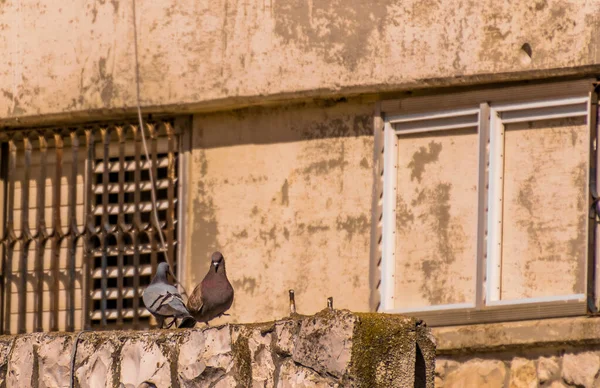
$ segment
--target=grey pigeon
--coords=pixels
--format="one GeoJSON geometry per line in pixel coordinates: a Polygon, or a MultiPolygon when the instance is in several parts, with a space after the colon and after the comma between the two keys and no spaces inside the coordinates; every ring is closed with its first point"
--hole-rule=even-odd
{"type": "Polygon", "coordinates": [[[207,324],[211,320],[225,314],[226,311],[231,307],[234,297],[234,290],[227,278],[224,257],[220,252],[214,252],[211,257],[211,265],[208,272],[200,284],[197,285],[188,299],[187,307],[190,312],[198,322],[203,322],[207,324]]]}
{"type": "Polygon", "coordinates": [[[160,262],[158,266],[156,274],[151,283],[143,292],[143,300],[146,307],[153,315],[156,319],[160,328],[162,328],[165,319],[170,317],[175,318],[173,322],[166,327],[171,327],[176,319],[181,319],[180,328],[185,327],[194,327],[196,322],[186,308],[182,298],[176,287],[168,283],[167,278],[169,271],[169,265],[165,262],[160,262]]]}

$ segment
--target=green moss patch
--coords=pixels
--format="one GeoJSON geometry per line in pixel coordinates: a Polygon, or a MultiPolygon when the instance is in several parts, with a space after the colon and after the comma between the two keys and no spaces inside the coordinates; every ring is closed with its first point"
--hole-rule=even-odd
{"type": "Polygon", "coordinates": [[[376,313],[356,313],[359,319],[355,325],[353,339],[351,364],[357,387],[391,387],[396,385],[388,385],[403,381],[405,375],[412,376],[413,370],[407,371],[407,359],[412,351],[414,359],[416,320],[402,316],[376,313]]]}

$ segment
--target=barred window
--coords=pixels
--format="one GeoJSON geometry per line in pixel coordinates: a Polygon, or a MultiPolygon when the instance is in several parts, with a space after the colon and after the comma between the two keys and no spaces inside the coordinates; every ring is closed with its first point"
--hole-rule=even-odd
{"type": "Polygon", "coordinates": [[[167,257],[175,272],[177,259],[178,171],[179,132],[173,119],[147,123],[145,131],[151,161],[146,160],[139,126],[135,123],[110,123],[58,128],[15,129],[2,132],[1,166],[4,209],[2,228],[2,333],[63,330],[70,331],[85,328],[147,328],[153,323],[141,300],[142,291],[149,283],[159,262],[166,260],[152,212],[150,169],[153,173],[156,185],[158,220],[165,239],[167,257]]]}

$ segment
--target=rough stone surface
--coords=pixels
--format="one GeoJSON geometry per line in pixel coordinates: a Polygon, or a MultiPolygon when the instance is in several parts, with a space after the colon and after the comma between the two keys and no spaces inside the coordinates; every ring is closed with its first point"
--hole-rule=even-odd
{"type": "Polygon", "coordinates": [[[117,350],[117,346],[110,341],[105,342],[97,345],[90,341],[82,341],[77,348],[75,377],[81,388],[105,387],[112,385],[113,381],[110,376],[116,375],[116,369],[117,365],[113,362],[113,355],[117,350]]]}
{"type": "MultiPolygon", "coordinates": [[[[414,319],[378,314],[353,314],[347,311],[322,311],[317,316],[295,316],[282,321],[263,324],[215,326],[201,330],[157,330],[149,332],[86,332],[78,334],[42,333],[0,338],[0,362],[7,359],[6,385],[13,387],[68,387],[71,376],[71,356],[76,349],[74,369],[75,385],[84,388],[109,387],[137,388],[146,387],[208,387],[222,388],[239,386],[246,387],[383,387],[406,386],[428,388],[416,379],[417,375],[425,376],[434,369],[434,360],[428,365],[416,364],[414,355],[417,344],[415,334],[418,328],[414,319]],[[384,323],[387,331],[378,330],[368,334],[363,328],[374,321],[384,323]],[[357,348],[356,343],[371,343],[372,349],[357,348]],[[404,374],[386,369],[400,367],[405,369],[404,374]],[[373,335],[378,337],[378,341],[372,341],[373,335]],[[402,379],[392,379],[402,374],[402,379]]],[[[419,344],[427,354],[436,352],[431,342],[419,344]]]]}
{"type": "Polygon", "coordinates": [[[7,374],[9,354],[10,354],[15,339],[7,336],[3,336],[5,337],[0,337],[0,386],[5,383],[7,374]]]}
{"type": "Polygon", "coordinates": [[[185,337],[181,338],[180,342],[177,366],[179,384],[183,387],[188,387],[209,386],[219,381],[233,368],[233,359],[231,341],[228,328],[224,327],[212,330],[198,331],[192,331],[185,337]]]}
{"type": "Polygon", "coordinates": [[[297,335],[300,329],[301,322],[296,320],[288,320],[275,323],[275,335],[276,339],[275,346],[276,351],[281,354],[287,356],[291,356],[294,350],[294,339],[297,335]]]}
{"type": "Polygon", "coordinates": [[[567,388],[567,386],[563,383],[560,381],[555,381],[548,385],[548,388],[567,388]]]}
{"type": "Polygon", "coordinates": [[[417,322],[417,347],[415,356],[418,367],[415,369],[422,372],[420,373],[415,372],[415,385],[420,387],[433,388],[435,387],[435,363],[436,357],[435,350],[437,341],[424,322],[417,322]]]}
{"type": "Polygon", "coordinates": [[[52,338],[43,337],[40,342],[37,348],[39,371],[39,387],[60,387],[62,382],[67,381],[70,377],[70,367],[73,339],[73,337],[65,337],[52,338]]]}
{"type": "Polygon", "coordinates": [[[435,369],[435,376],[440,377],[444,377],[449,372],[457,368],[460,364],[459,362],[452,360],[448,359],[438,358],[437,360],[436,358],[435,369]]]}
{"type": "Polygon", "coordinates": [[[461,355],[454,358],[448,355],[436,361],[435,387],[494,387],[503,388],[568,387],[600,388],[600,378],[598,374],[600,367],[600,350],[596,347],[591,347],[590,351],[583,348],[578,351],[571,349],[567,352],[560,348],[534,349],[522,349],[518,352],[522,357],[510,358],[510,352],[492,353],[487,353],[484,359],[476,356],[461,355]]]}
{"type": "Polygon", "coordinates": [[[524,386],[529,387],[600,387],[600,338],[598,334],[598,318],[590,317],[575,317],[569,318],[549,319],[439,328],[432,329],[440,347],[436,362],[435,387],[461,386],[465,384],[482,385],[488,384],[491,377],[497,377],[495,386],[503,388],[524,386]]]}
{"type": "Polygon", "coordinates": [[[505,365],[502,361],[492,360],[482,360],[476,359],[467,362],[454,371],[449,373],[444,381],[444,388],[492,388],[503,387],[507,371],[505,365]]]}
{"type": "Polygon", "coordinates": [[[311,319],[303,320],[297,340],[292,355],[292,359],[296,362],[306,366],[322,374],[329,374],[340,377],[346,374],[349,366],[352,344],[352,335],[357,317],[351,314],[345,314],[338,320],[336,320],[334,325],[329,324],[330,320],[327,315],[318,315],[311,319]]]}
{"type": "Polygon", "coordinates": [[[542,384],[553,379],[560,373],[560,368],[557,357],[539,357],[537,365],[537,373],[539,381],[542,384]]]}
{"type": "Polygon", "coordinates": [[[280,371],[279,379],[276,387],[279,388],[304,387],[309,388],[332,387],[336,387],[340,386],[329,378],[323,377],[310,369],[300,367],[291,360],[287,360],[282,365],[280,371]]]}
{"type": "Polygon", "coordinates": [[[516,358],[512,360],[510,367],[510,373],[509,388],[538,388],[538,380],[536,368],[534,361],[522,358],[516,358]]]}
{"type": "Polygon", "coordinates": [[[568,353],[564,355],[562,363],[562,378],[567,384],[581,386],[588,388],[591,387],[594,382],[596,374],[600,368],[600,360],[597,354],[592,352],[584,352],[578,354],[568,353]]]}

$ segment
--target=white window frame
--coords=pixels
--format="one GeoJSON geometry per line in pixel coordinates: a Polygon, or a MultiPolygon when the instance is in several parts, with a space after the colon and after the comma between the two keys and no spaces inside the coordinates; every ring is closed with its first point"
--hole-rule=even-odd
{"type": "MultiPolygon", "coordinates": [[[[583,117],[590,118],[590,96],[584,97],[575,97],[514,104],[499,104],[490,108],[490,155],[489,202],[488,228],[489,234],[487,249],[488,254],[487,269],[486,305],[490,306],[529,303],[572,300],[585,301],[586,297],[585,293],[521,299],[515,300],[500,300],[502,246],[503,200],[503,189],[504,141],[505,125],[533,121],[538,121],[565,118],[583,117]],[[503,114],[510,113],[517,117],[503,120],[503,114]],[[542,112],[548,108],[553,110],[549,112],[542,112]],[[527,110],[534,110],[534,113],[527,113],[527,110]]],[[[588,131],[587,143],[591,132],[588,131]]],[[[585,187],[589,187],[588,181],[585,187]]]]}
{"type": "MultiPolygon", "coordinates": [[[[420,114],[398,115],[386,118],[384,132],[384,180],[383,201],[384,205],[383,222],[383,263],[382,292],[381,303],[383,311],[391,313],[404,313],[418,311],[427,311],[466,308],[474,308],[476,303],[475,298],[469,303],[451,304],[431,306],[424,306],[417,308],[397,308],[394,301],[395,287],[396,205],[397,179],[398,137],[405,135],[446,131],[465,128],[475,128],[480,136],[479,126],[480,118],[480,108],[475,108],[442,111],[420,114]],[[459,119],[459,124],[437,125],[427,125],[427,121],[437,119],[459,119]],[[417,123],[423,122],[411,129],[397,129],[393,126],[400,124],[417,123]],[[474,121],[467,119],[475,115],[474,121]],[[467,120],[460,121],[465,116],[467,120]]],[[[473,258],[474,271],[477,265],[477,254],[473,258]]],[[[472,279],[476,283],[476,275],[472,279]]]]}
{"type": "MultiPolygon", "coordinates": [[[[560,316],[582,315],[588,312],[587,305],[591,289],[595,289],[593,304],[597,305],[597,284],[588,271],[596,266],[595,258],[588,251],[585,269],[586,293],[510,300],[500,300],[501,254],[502,228],[497,226],[502,224],[502,186],[504,142],[504,125],[512,123],[574,117],[586,117],[589,144],[596,131],[596,95],[594,91],[595,80],[586,80],[468,92],[446,95],[427,96],[385,101],[379,107],[384,128],[382,132],[383,156],[381,223],[381,271],[379,311],[389,313],[404,313],[424,318],[432,326],[513,320],[560,316]],[[478,193],[477,252],[474,262],[475,296],[466,303],[404,308],[395,305],[395,236],[397,179],[398,137],[403,135],[456,129],[465,127],[478,128],[478,193]],[[475,114],[477,118],[476,122],[441,125],[437,122],[435,126],[416,125],[412,128],[399,130],[395,128],[400,124],[406,128],[406,123],[444,118],[455,119],[462,116],[475,114]]],[[[588,188],[590,170],[595,168],[589,160],[588,169],[588,188]]]]}

